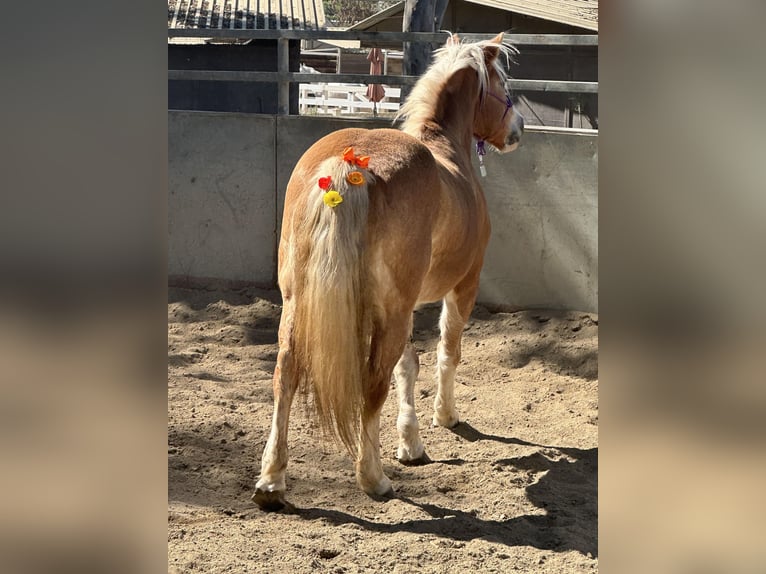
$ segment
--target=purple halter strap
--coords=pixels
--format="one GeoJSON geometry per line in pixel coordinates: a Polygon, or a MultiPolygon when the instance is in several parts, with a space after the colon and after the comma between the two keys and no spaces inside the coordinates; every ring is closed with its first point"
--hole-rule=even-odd
{"type": "MultiPolygon", "coordinates": [[[[484,138],[477,137],[476,149],[480,165],[480,170],[482,177],[486,177],[486,169],[484,165],[484,156],[486,155],[485,142],[484,138]]],[[[503,122],[508,112],[512,107],[513,103],[510,96],[506,93],[504,99],[487,89],[487,94],[491,96],[502,103],[504,103],[506,107],[500,122],[503,122]]]]}
{"type": "Polygon", "coordinates": [[[512,107],[513,103],[510,97],[506,92],[504,100],[499,96],[488,90],[487,93],[494,98],[500,102],[505,104],[506,108],[501,119],[501,122],[505,118],[508,112],[512,107]]]}

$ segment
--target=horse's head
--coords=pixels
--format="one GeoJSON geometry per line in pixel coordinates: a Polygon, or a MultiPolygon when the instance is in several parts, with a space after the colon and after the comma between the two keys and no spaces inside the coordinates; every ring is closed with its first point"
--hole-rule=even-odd
{"type": "Polygon", "coordinates": [[[486,84],[482,87],[474,118],[474,134],[478,139],[490,143],[502,153],[513,151],[517,147],[524,129],[524,120],[520,113],[516,111],[505,85],[505,77],[497,60],[503,45],[503,33],[500,33],[483,47],[485,68],[487,73],[486,84]]]}
{"type": "Polygon", "coordinates": [[[417,83],[399,111],[398,118],[405,118],[401,129],[417,138],[424,138],[437,126],[446,132],[457,133],[448,126],[458,126],[458,133],[465,129],[482,142],[487,142],[501,152],[508,152],[517,148],[523,129],[523,119],[513,106],[505,86],[506,74],[499,57],[508,57],[517,51],[509,45],[503,43],[503,34],[501,33],[491,40],[474,43],[462,43],[457,35],[452,35],[444,47],[436,51],[434,61],[430,67],[417,83]]]}

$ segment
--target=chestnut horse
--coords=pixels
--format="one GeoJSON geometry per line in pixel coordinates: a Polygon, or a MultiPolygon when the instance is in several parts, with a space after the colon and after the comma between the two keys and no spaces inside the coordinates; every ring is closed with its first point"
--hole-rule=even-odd
{"type": "Polygon", "coordinates": [[[288,418],[297,388],[309,389],[320,425],[343,443],[356,459],[356,481],[368,495],[393,495],[391,482],[384,474],[380,459],[379,416],[394,374],[399,402],[397,458],[404,463],[416,463],[425,457],[414,406],[414,385],[419,369],[418,357],[410,344],[413,311],[418,304],[442,300],[434,424],[450,428],[458,423],[453,390],[456,366],[460,360],[462,330],[474,306],[490,226],[485,198],[471,161],[473,137],[505,153],[516,148],[524,126],[521,116],[514,111],[505,88],[506,76],[497,56],[513,53],[501,34],[489,42],[463,43],[454,38],[436,52],[433,64],[414,87],[399,115],[404,118],[402,129],[342,129],[320,139],[300,158],[288,183],[278,255],[278,279],[283,298],[278,357],[273,380],[274,410],[271,432],[262,457],[261,473],[253,498],[264,510],[278,510],[285,505],[288,418]]]}

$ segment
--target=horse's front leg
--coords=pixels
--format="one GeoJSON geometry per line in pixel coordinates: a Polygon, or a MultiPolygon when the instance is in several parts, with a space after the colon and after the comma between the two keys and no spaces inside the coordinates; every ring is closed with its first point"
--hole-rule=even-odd
{"type": "Polygon", "coordinates": [[[256,486],[256,490],[252,498],[264,511],[280,511],[286,504],[284,496],[286,489],[285,477],[288,459],[287,440],[290,410],[298,384],[296,373],[292,343],[293,315],[293,305],[286,300],[279,328],[279,351],[273,379],[274,408],[271,431],[262,456],[261,474],[256,486]]]}
{"type": "Polygon", "coordinates": [[[434,404],[433,424],[449,428],[456,426],[459,422],[459,417],[455,405],[454,388],[456,368],[461,358],[462,331],[474,305],[478,286],[478,279],[475,284],[468,285],[466,289],[455,288],[444,298],[442,311],[440,319],[440,339],[437,349],[437,374],[438,386],[434,404]]]}

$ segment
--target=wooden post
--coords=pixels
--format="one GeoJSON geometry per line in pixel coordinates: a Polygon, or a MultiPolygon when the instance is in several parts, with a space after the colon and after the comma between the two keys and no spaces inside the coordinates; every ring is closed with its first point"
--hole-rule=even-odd
{"type": "MultiPolygon", "coordinates": [[[[433,32],[440,27],[447,4],[447,0],[406,0],[404,5],[403,24],[403,32],[433,32]]],[[[428,43],[418,42],[403,42],[403,74],[418,76],[424,73],[431,61],[432,45],[428,43]]],[[[402,86],[402,101],[404,101],[411,90],[411,86],[402,86]]]]}
{"type": "MultiPolygon", "coordinates": [[[[281,36],[278,40],[278,72],[281,74],[287,74],[290,72],[289,67],[289,40],[281,36]]],[[[289,92],[290,82],[280,78],[278,85],[278,115],[289,115],[289,92]]]]}
{"type": "MultiPolygon", "coordinates": [[[[434,28],[434,0],[407,0],[404,7],[403,32],[432,32],[434,28]]],[[[430,57],[430,45],[417,42],[403,42],[403,69],[405,75],[419,75],[423,73],[428,65],[430,57]]]]}

